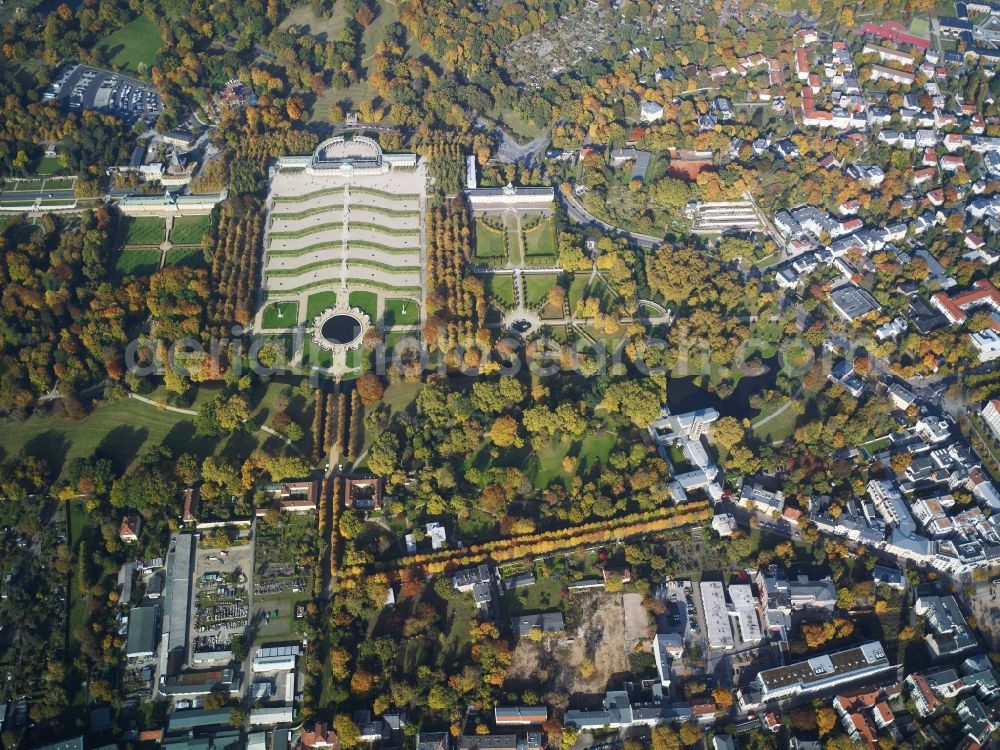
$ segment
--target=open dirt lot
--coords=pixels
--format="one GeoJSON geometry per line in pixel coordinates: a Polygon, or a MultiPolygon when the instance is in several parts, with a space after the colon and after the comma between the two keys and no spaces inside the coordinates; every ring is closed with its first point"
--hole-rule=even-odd
{"type": "Polygon", "coordinates": [[[565,614],[568,632],[565,637],[546,638],[537,644],[526,638],[520,639],[516,647],[510,674],[517,675],[519,680],[543,683],[545,690],[569,695],[573,693],[603,693],[614,677],[630,670],[629,656],[638,644],[648,650],[648,615],[641,605],[641,597],[636,594],[614,594],[603,592],[586,592],[567,598],[565,614]]]}

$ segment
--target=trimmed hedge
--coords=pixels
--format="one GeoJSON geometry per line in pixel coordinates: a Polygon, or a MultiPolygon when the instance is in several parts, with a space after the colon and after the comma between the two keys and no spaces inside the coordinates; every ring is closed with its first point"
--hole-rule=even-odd
{"type": "MultiPolygon", "coordinates": [[[[353,186],[349,188],[351,194],[363,194],[381,197],[392,201],[413,200],[419,200],[419,194],[396,194],[372,188],[365,188],[353,186]]],[[[283,196],[275,199],[275,205],[291,203],[302,203],[314,198],[328,195],[343,194],[343,187],[325,189],[304,194],[300,196],[283,196]]]]}
{"type": "MultiPolygon", "coordinates": [[[[317,261],[293,268],[268,268],[266,272],[269,278],[280,278],[293,276],[306,272],[328,268],[340,268],[342,263],[339,259],[335,261],[317,261]]],[[[404,274],[419,270],[419,266],[393,266],[366,259],[349,259],[348,263],[349,267],[354,265],[378,269],[391,274],[404,274]]]]}
{"type": "MultiPolygon", "coordinates": [[[[393,209],[368,204],[352,206],[352,210],[367,211],[392,217],[416,218],[420,216],[420,212],[416,210],[393,209]]],[[[295,220],[323,213],[331,210],[330,206],[320,206],[296,212],[275,212],[271,213],[272,220],[295,220]]],[[[338,205],[331,208],[336,211],[338,205]]]]}
{"type": "MultiPolygon", "coordinates": [[[[405,295],[409,294],[420,295],[422,291],[421,287],[407,286],[395,286],[367,279],[358,279],[348,276],[347,280],[348,284],[360,287],[367,287],[388,293],[399,295],[405,295]]],[[[283,298],[320,288],[329,289],[334,282],[329,279],[323,279],[291,289],[278,289],[268,290],[265,299],[283,298]]]]}
{"type": "MultiPolygon", "coordinates": [[[[331,229],[343,228],[343,221],[337,222],[327,222],[315,226],[293,231],[271,232],[269,236],[273,239],[297,239],[331,229]]],[[[387,228],[368,222],[349,222],[349,226],[380,232],[392,236],[404,237],[408,236],[419,237],[419,231],[412,229],[399,230],[387,228]]]]}

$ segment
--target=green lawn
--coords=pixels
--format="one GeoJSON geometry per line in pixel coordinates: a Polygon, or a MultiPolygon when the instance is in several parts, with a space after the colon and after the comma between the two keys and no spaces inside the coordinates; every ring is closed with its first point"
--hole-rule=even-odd
{"type": "MultiPolygon", "coordinates": [[[[284,446],[265,433],[234,433],[228,436],[208,437],[196,435],[192,417],[126,398],[99,406],[85,418],[77,421],[38,413],[23,421],[7,420],[0,421],[8,436],[3,445],[8,457],[24,453],[44,458],[52,471],[58,475],[72,459],[96,456],[109,459],[123,470],[131,465],[138,456],[162,444],[175,455],[186,451],[200,458],[214,454],[226,454],[241,462],[256,448],[265,443],[269,449],[283,452],[284,446]]],[[[256,417],[287,385],[271,381],[253,410],[256,417]]],[[[189,408],[195,409],[219,393],[219,387],[201,386],[195,388],[189,408]]],[[[311,402],[295,414],[294,399],[289,414],[307,425],[311,420],[311,402]]],[[[162,403],[169,395],[162,386],[146,396],[162,403]]]]}
{"type": "Polygon", "coordinates": [[[265,329],[290,329],[296,325],[298,317],[298,302],[284,302],[274,303],[265,307],[262,318],[262,324],[265,329]]]}
{"type": "Polygon", "coordinates": [[[65,170],[59,157],[52,157],[46,156],[42,158],[37,170],[37,174],[45,176],[59,174],[65,172],[65,170]]]}
{"type": "Polygon", "coordinates": [[[159,246],[165,241],[166,231],[164,219],[155,217],[128,217],[124,216],[120,218],[119,231],[119,240],[122,245],[159,246]]]}
{"type": "Polygon", "coordinates": [[[82,420],[76,421],[36,414],[22,422],[6,421],[2,423],[7,436],[4,445],[8,455],[16,455],[27,447],[30,453],[45,458],[51,468],[58,471],[74,458],[89,458],[96,452],[122,466],[128,466],[143,450],[165,443],[173,449],[185,449],[194,433],[188,416],[158,409],[131,399],[125,399],[99,408],[82,420]],[[182,437],[182,423],[191,429],[182,437]]]}
{"type": "Polygon", "coordinates": [[[506,253],[504,237],[505,233],[488,225],[479,218],[475,223],[476,227],[475,246],[475,257],[480,258],[497,258],[504,257],[506,253]]]}
{"type": "Polygon", "coordinates": [[[203,268],[207,267],[203,250],[199,247],[175,247],[166,253],[165,262],[165,266],[183,266],[193,268],[203,268]]]}
{"type": "Polygon", "coordinates": [[[555,222],[551,217],[545,219],[534,228],[524,231],[525,247],[526,256],[554,256],[556,248],[555,222]]]}
{"type": "Polygon", "coordinates": [[[544,449],[536,451],[535,455],[537,462],[532,462],[532,467],[537,466],[532,480],[536,488],[543,490],[547,488],[556,480],[563,480],[564,485],[568,476],[563,470],[562,465],[563,458],[568,455],[572,447],[572,442],[568,440],[562,440],[558,442],[552,441],[544,449]]]}
{"type": "Polygon", "coordinates": [[[395,325],[413,325],[419,322],[420,316],[420,311],[419,306],[415,301],[407,299],[387,299],[385,303],[384,319],[384,323],[387,327],[395,325]]]}
{"type": "Polygon", "coordinates": [[[533,308],[540,304],[545,298],[550,288],[557,284],[557,276],[554,274],[528,274],[524,274],[525,288],[525,305],[529,308],[533,308]]]}
{"type": "Polygon", "coordinates": [[[28,179],[30,180],[9,181],[5,181],[2,186],[5,193],[16,192],[36,192],[43,189],[44,181],[40,179],[28,179]]]}
{"type": "Polygon", "coordinates": [[[515,303],[514,298],[513,276],[509,274],[490,274],[485,277],[484,284],[487,295],[491,296],[499,307],[506,309],[512,309],[515,303]]]}
{"type": "Polygon", "coordinates": [[[203,236],[209,230],[209,216],[191,216],[174,218],[169,240],[174,244],[191,245],[200,244],[203,236]]]}
{"type": "Polygon", "coordinates": [[[609,456],[617,441],[617,435],[612,432],[601,430],[589,436],[583,443],[579,455],[578,471],[587,471],[596,464],[603,464],[607,462],[609,456]]]}
{"type": "Polygon", "coordinates": [[[517,140],[527,142],[541,135],[544,131],[534,123],[526,120],[520,116],[512,109],[504,109],[491,112],[490,116],[502,123],[511,133],[517,140]]]}
{"type": "Polygon", "coordinates": [[[336,293],[332,291],[325,291],[316,293],[309,295],[307,299],[306,316],[306,322],[310,323],[313,318],[328,308],[334,307],[336,303],[336,293]]]}
{"type": "Polygon", "coordinates": [[[537,489],[543,490],[549,487],[555,482],[561,481],[567,488],[574,474],[583,475],[590,471],[594,466],[605,464],[617,440],[616,435],[612,432],[601,429],[582,442],[563,439],[557,442],[553,441],[543,449],[536,451],[528,458],[526,472],[537,489]],[[561,463],[567,455],[577,459],[577,465],[572,473],[565,472],[561,463]]]}
{"type": "Polygon", "coordinates": [[[478,609],[471,596],[467,595],[455,596],[448,601],[447,612],[444,622],[451,625],[448,631],[441,639],[441,647],[437,654],[437,663],[440,668],[450,667],[468,651],[471,642],[470,629],[468,625],[477,615],[478,609]]]}
{"type": "Polygon", "coordinates": [[[375,19],[364,30],[362,34],[362,48],[365,56],[374,54],[377,46],[384,38],[386,28],[391,24],[399,20],[398,4],[392,0],[376,0],[375,5],[377,14],[375,19]]]}
{"type": "Polygon", "coordinates": [[[349,306],[353,308],[357,308],[363,311],[368,316],[371,321],[375,321],[377,316],[377,306],[378,296],[376,293],[367,291],[355,291],[350,293],[349,298],[349,306]]]}
{"type": "MultiPolygon", "coordinates": [[[[760,440],[766,443],[782,442],[790,437],[794,432],[799,414],[794,407],[789,407],[782,412],[759,427],[754,429],[755,436],[760,440]]],[[[782,402],[777,408],[770,410],[772,414],[786,402],[782,402]]]]}
{"type": "Polygon", "coordinates": [[[538,579],[534,585],[514,589],[505,594],[502,601],[502,612],[505,619],[520,614],[551,610],[559,607],[562,599],[562,581],[555,578],[550,577],[538,579]]]}
{"type": "Polygon", "coordinates": [[[391,384],[387,387],[383,395],[382,402],[388,406],[393,414],[397,413],[406,409],[413,403],[421,389],[423,388],[423,384],[404,381],[400,381],[391,384]]]}
{"type": "Polygon", "coordinates": [[[45,180],[45,189],[50,190],[55,190],[72,189],[75,185],[76,181],[76,177],[50,177],[45,180]]]}
{"type": "Polygon", "coordinates": [[[913,16],[910,26],[910,33],[921,37],[928,38],[930,37],[930,20],[925,16],[913,16]]]}
{"type": "Polygon", "coordinates": [[[315,366],[323,368],[328,368],[332,366],[333,362],[333,355],[331,351],[315,346],[308,337],[304,345],[303,358],[303,365],[308,366],[315,366]]]}
{"type": "Polygon", "coordinates": [[[571,312],[575,311],[576,307],[581,301],[589,283],[589,274],[585,273],[578,273],[574,275],[568,291],[568,300],[571,312]]]}
{"type": "Polygon", "coordinates": [[[139,16],[104,39],[97,47],[102,56],[114,67],[124,69],[131,73],[138,73],[140,62],[148,69],[153,63],[156,55],[163,43],[156,25],[144,16],[139,16]]]}
{"type": "Polygon", "coordinates": [[[156,249],[131,247],[127,246],[121,252],[115,266],[116,270],[121,276],[136,275],[150,275],[158,270],[160,261],[160,251],[156,249]]]}
{"type": "Polygon", "coordinates": [[[888,449],[892,444],[890,437],[881,437],[863,444],[863,447],[871,454],[879,453],[888,449]]]}
{"type": "Polygon", "coordinates": [[[353,379],[359,377],[369,368],[369,351],[367,347],[362,346],[357,349],[350,349],[346,352],[345,359],[345,365],[353,371],[344,376],[344,379],[353,379]]]}

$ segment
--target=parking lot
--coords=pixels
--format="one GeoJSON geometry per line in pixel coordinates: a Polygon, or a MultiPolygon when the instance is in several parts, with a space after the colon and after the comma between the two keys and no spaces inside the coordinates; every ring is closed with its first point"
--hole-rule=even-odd
{"type": "Polygon", "coordinates": [[[233,637],[244,633],[248,625],[250,610],[249,594],[252,574],[252,548],[249,544],[232,546],[227,549],[218,549],[199,547],[194,577],[195,593],[193,608],[191,640],[193,652],[206,652],[227,650],[233,637]]]}
{"type": "Polygon", "coordinates": [[[666,605],[666,613],[662,616],[660,624],[661,632],[670,633],[676,633],[686,637],[688,630],[688,626],[696,627],[696,620],[692,621],[694,611],[692,595],[689,581],[667,581],[665,585],[663,600],[666,605]]]}
{"type": "Polygon", "coordinates": [[[108,71],[83,65],[74,65],[63,69],[50,85],[44,96],[49,101],[55,100],[74,110],[97,110],[110,112],[121,117],[131,124],[141,119],[151,122],[157,118],[162,110],[162,104],[153,84],[108,71]]]}

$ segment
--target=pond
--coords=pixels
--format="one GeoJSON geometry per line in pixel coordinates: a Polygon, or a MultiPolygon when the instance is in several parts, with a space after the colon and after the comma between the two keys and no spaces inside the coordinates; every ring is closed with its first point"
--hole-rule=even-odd
{"type": "Polygon", "coordinates": [[[337,314],[324,321],[321,328],[321,336],[332,344],[349,344],[353,342],[360,336],[362,327],[361,323],[354,315],[342,314],[337,314]]]}
{"type": "Polygon", "coordinates": [[[731,416],[739,419],[755,417],[760,411],[750,406],[750,398],[754,395],[774,388],[781,365],[777,356],[761,361],[767,370],[759,375],[745,376],[740,379],[732,395],[724,399],[713,391],[699,386],[694,377],[668,378],[667,393],[667,402],[672,413],[679,414],[705,408],[715,408],[721,416],[731,416]]]}

